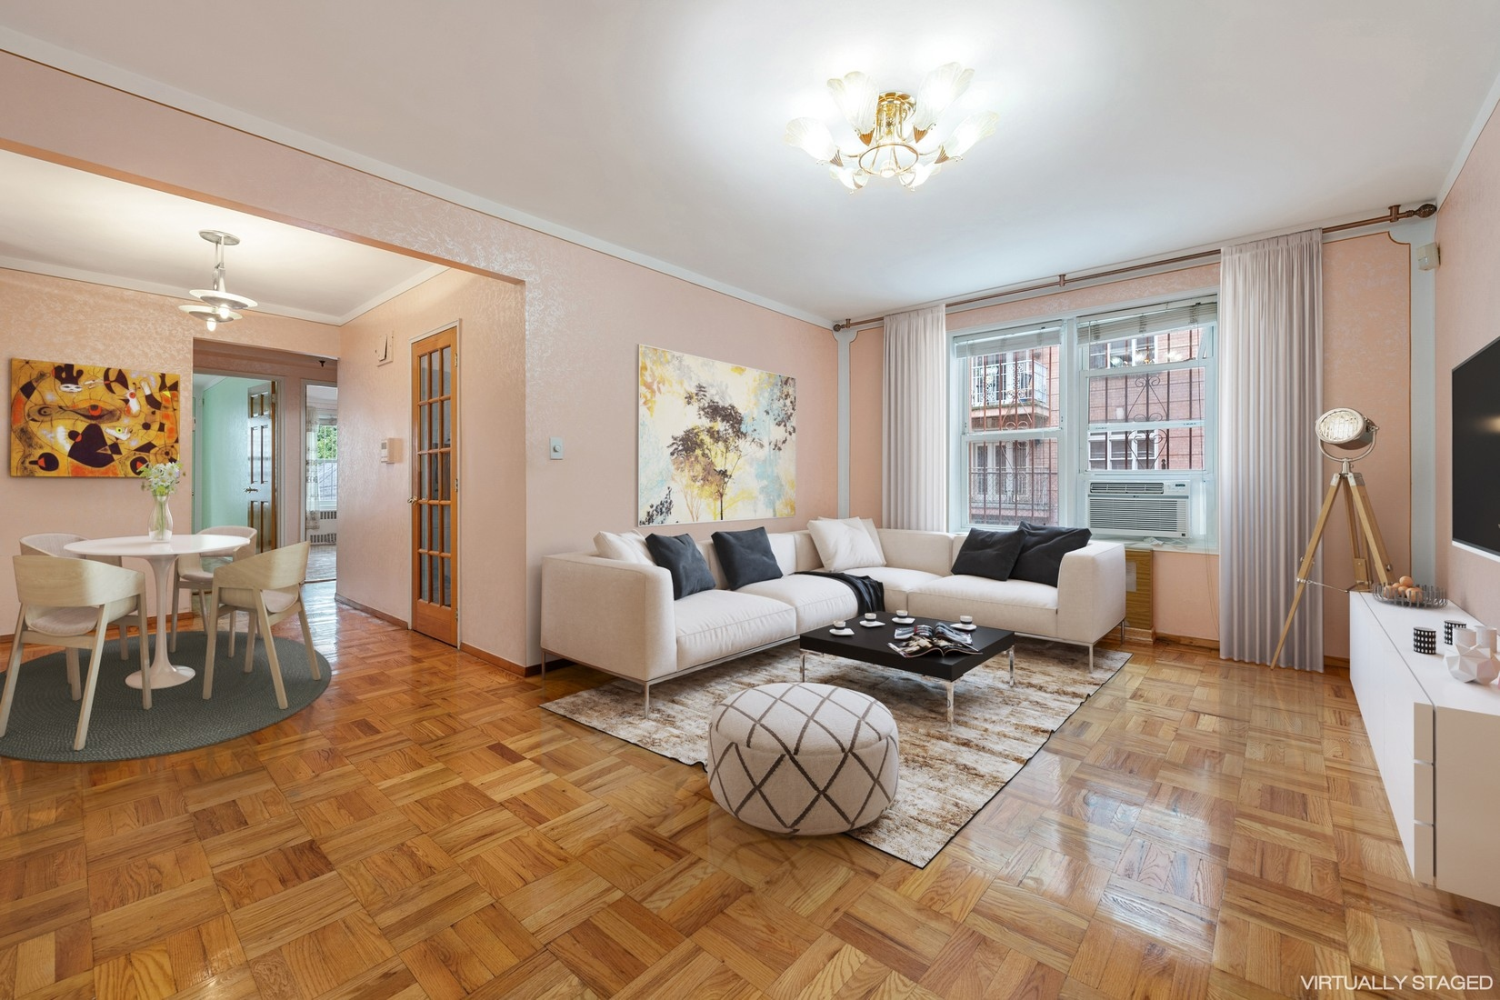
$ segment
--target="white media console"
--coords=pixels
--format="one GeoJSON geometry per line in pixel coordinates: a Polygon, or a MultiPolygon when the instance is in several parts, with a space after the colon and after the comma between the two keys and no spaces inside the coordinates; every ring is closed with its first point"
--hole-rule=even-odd
{"type": "Polygon", "coordinates": [[[1418,882],[1500,906],[1500,865],[1494,860],[1500,845],[1500,686],[1462,683],[1449,674],[1444,663],[1443,623],[1449,619],[1481,625],[1454,603],[1438,609],[1412,609],[1383,604],[1367,593],[1350,594],[1350,670],[1352,683],[1407,857],[1418,882]],[[1435,628],[1439,655],[1420,654],[1413,651],[1413,627],[1435,628]]]}

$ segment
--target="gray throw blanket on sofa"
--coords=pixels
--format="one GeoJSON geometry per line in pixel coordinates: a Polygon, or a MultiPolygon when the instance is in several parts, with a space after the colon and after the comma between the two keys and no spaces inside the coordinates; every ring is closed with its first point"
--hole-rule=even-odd
{"type": "Polygon", "coordinates": [[[857,606],[856,617],[869,612],[885,612],[883,583],[868,577],[848,574],[819,571],[800,571],[800,575],[810,575],[834,579],[848,586],[855,595],[857,606]]]}

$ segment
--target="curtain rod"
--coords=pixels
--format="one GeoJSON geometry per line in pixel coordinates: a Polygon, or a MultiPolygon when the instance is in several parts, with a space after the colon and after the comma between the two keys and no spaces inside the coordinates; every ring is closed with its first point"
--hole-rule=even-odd
{"type": "MultiPolygon", "coordinates": [[[[1222,250],[1214,249],[1079,275],[1073,278],[1074,282],[1090,281],[1138,271],[1219,257],[1222,250]]],[[[1410,217],[1427,218],[1437,213],[1437,205],[1426,203],[1414,209],[1402,211],[1399,204],[1390,206],[1386,215],[1324,227],[1320,231],[1325,234],[1377,224],[1392,224],[1410,217]]],[[[1070,278],[1064,273],[1049,281],[946,303],[944,311],[974,304],[1047,289],[1063,290],[1068,284],[1070,278]]],[[[855,321],[847,319],[832,326],[834,332],[857,327],[867,327],[884,321],[887,317],[883,315],[855,321]]]]}

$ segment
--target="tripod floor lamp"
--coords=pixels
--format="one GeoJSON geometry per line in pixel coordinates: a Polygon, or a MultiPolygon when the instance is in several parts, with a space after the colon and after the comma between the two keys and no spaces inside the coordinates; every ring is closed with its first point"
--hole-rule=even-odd
{"type": "Polygon", "coordinates": [[[1289,634],[1294,617],[1308,585],[1319,545],[1339,494],[1343,494],[1347,510],[1355,581],[1352,591],[1367,591],[1371,589],[1370,569],[1372,560],[1375,577],[1382,586],[1390,584],[1392,567],[1362,475],[1352,470],[1352,463],[1367,456],[1373,449],[1378,426],[1354,409],[1336,407],[1318,417],[1315,428],[1323,455],[1340,463],[1340,468],[1330,481],[1313,533],[1297,573],[1297,587],[1271,663],[1277,665],[1289,634]]]}

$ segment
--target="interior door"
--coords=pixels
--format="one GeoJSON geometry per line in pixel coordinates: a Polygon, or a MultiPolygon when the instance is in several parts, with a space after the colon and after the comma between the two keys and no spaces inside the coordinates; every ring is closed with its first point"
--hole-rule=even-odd
{"type": "Polygon", "coordinates": [[[413,493],[408,502],[412,508],[412,553],[413,629],[451,645],[457,644],[457,551],[458,529],[457,472],[457,404],[456,353],[457,327],[422,338],[412,348],[413,493]]]}
{"type": "Polygon", "coordinates": [[[248,446],[247,525],[257,531],[255,543],[257,553],[277,548],[277,432],[278,412],[276,384],[271,382],[250,387],[247,391],[248,421],[248,446]]]}

